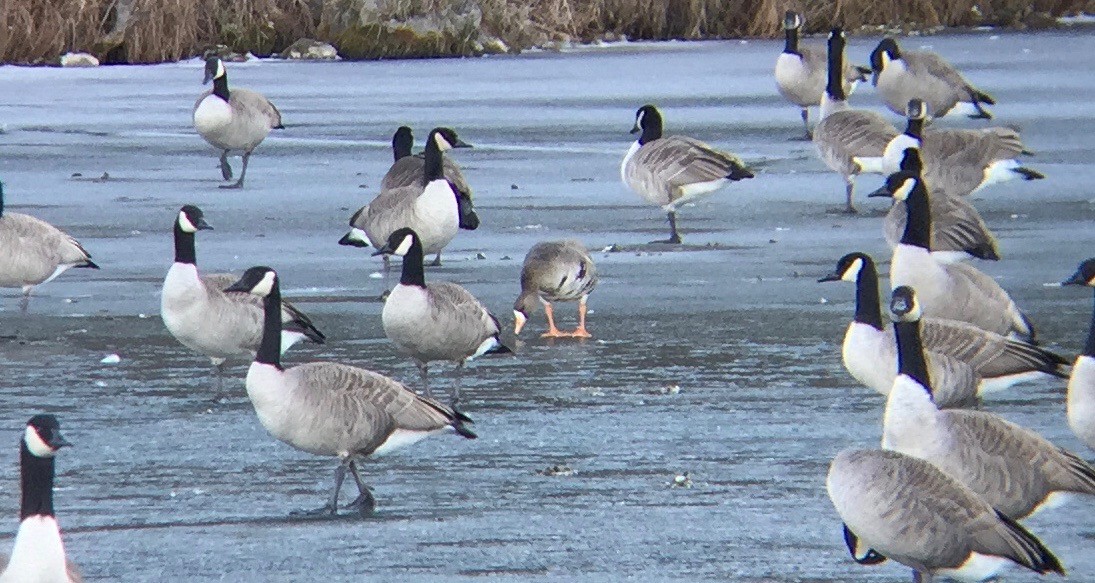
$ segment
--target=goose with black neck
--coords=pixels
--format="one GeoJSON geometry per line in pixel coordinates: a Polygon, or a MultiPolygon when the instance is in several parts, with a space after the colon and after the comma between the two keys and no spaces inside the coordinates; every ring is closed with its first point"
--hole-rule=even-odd
{"type": "MultiPolygon", "coordinates": [[[[1090,448],[1095,450],[1095,307],[1093,309],[1086,340],[1082,353],[1078,355],[1074,363],[1068,385],[1067,402],[1067,416],[1071,430],[1090,448]]],[[[1095,288],[1095,258],[1090,258],[1081,263],[1076,272],[1061,284],[1068,286],[1077,285],[1095,288]]]]}
{"type": "Polygon", "coordinates": [[[360,495],[345,508],[364,515],[371,514],[375,508],[375,499],[360,475],[358,466],[368,457],[382,455],[436,434],[452,432],[469,439],[477,437],[466,425],[473,423],[467,416],[434,400],[419,396],[394,380],[373,371],[333,362],[312,362],[285,369],[281,364],[282,301],[278,274],[270,267],[251,267],[225,291],[250,294],[262,302],[263,324],[261,342],[246,377],[247,393],[261,424],[275,438],[297,449],[313,455],[338,458],[333,488],[327,502],[319,509],[293,513],[297,515],[326,517],[337,515],[340,489],[348,472],[356,484],[360,495]]]}
{"type": "Polygon", "coordinates": [[[464,288],[451,282],[432,282],[427,284],[424,277],[422,244],[414,229],[402,228],[392,233],[387,244],[375,253],[400,255],[403,261],[400,283],[392,290],[383,307],[382,320],[385,333],[399,351],[411,357],[419,369],[426,396],[432,396],[428,380],[428,365],[434,361],[448,361],[457,364],[450,399],[454,408],[460,399],[460,381],[465,364],[482,355],[514,352],[502,341],[500,323],[480,301],[464,288]]]}

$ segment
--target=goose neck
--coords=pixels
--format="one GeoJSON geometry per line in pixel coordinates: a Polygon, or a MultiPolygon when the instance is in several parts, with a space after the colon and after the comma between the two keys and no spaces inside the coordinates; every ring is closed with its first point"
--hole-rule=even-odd
{"type": "Polygon", "coordinates": [[[922,183],[918,182],[910,192],[906,200],[907,219],[904,232],[900,242],[904,244],[919,247],[930,251],[931,215],[928,194],[922,183]]]}
{"type": "Polygon", "coordinates": [[[877,271],[873,262],[865,260],[856,282],[856,302],[855,321],[872,326],[879,331],[883,330],[883,325],[879,294],[879,281],[877,271]]]}
{"type": "Polygon", "coordinates": [[[400,284],[405,285],[425,288],[424,267],[424,253],[422,245],[418,238],[419,237],[415,237],[409,250],[403,257],[400,284]]]}
{"type": "Polygon", "coordinates": [[[932,394],[926,361],[922,347],[920,331],[920,320],[910,322],[901,321],[895,322],[895,333],[898,350],[898,373],[911,378],[921,385],[928,394],[932,394]]]}
{"type": "Polygon", "coordinates": [[[1093,307],[1092,319],[1089,327],[1089,331],[1084,350],[1084,355],[1095,358],[1095,307],[1093,307]]]}
{"type": "Polygon", "coordinates": [[[21,464],[21,480],[22,494],[20,516],[21,520],[37,515],[54,516],[53,502],[54,468],[54,457],[39,457],[32,454],[29,450],[25,442],[21,442],[20,460],[21,464]]]}
{"type": "Polygon", "coordinates": [[[787,28],[785,31],[785,45],[784,52],[791,54],[799,54],[799,38],[798,29],[792,28],[787,28]]]}
{"type": "Polygon", "coordinates": [[[230,92],[228,86],[226,73],[221,75],[213,80],[213,94],[227,102],[230,100],[230,92]]]}
{"type": "Polygon", "coordinates": [[[196,264],[195,233],[185,232],[177,221],[174,228],[175,263],[196,264]]]}
{"type": "Polygon", "coordinates": [[[842,102],[846,100],[846,96],[844,92],[842,75],[843,71],[843,46],[838,37],[830,40],[827,57],[827,78],[826,93],[830,100],[842,102]]]}
{"type": "Polygon", "coordinates": [[[280,356],[282,325],[282,303],[279,284],[275,281],[269,294],[263,298],[263,304],[264,314],[262,335],[259,348],[256,354],[255,362],[271,365],[281,370],[280,356]]]}
{"type": "Polygon", "coordinates": [[[907,125],[904,133],[918,140],[922,139],[922,133],[925,119],[911,118],[907,120],[907,125]]]}

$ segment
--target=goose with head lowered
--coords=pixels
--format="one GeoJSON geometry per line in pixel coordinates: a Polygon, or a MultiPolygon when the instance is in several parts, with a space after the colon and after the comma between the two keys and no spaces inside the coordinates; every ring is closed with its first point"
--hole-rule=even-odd
{"type": "Polygon", "coordinates": [[[890,265],[890,280],[892,288],[905,285],[916,289],[924,314],[930,317],[962,321],[1005,336],[1013,335],[1023,340],[1034,341],[1035,331],[1029,319],[994,279],[966,263],[943,263],[931,253],[932,220],[928,190],[918,175],[904,171],[888,176],[886,184],[871,196],[888,196],[905,203],[907,212],[905,230],[899,243],[894,249],[890,265]]]}
{"type": "Polygon", "coordinates": [[[29,305],[29,298],[35,286],[48,282],[71,268],[82,268],[99,269],[98,265],[91,261],[91,256],[77,240],[49,223],[26,214],[5,212],[3,183],[0,183],[0,259],[0,288],[22,288],[21,311],[26,312],[29,305]]]}
{"type": "Polygon", "coordinates": [[[936,53],[925,50],[908,51],[901,49],[895,39],[888,37],[880,41],[870,56],[874,84],[883,101],[896,114],[905,116],[907,104],[914,99],[922,100],[926,104],[928,117],[936,118],[952,114],[965,115],[974,119],[991,119],[991,113],[983,106],[995,104],[995,99],[971,85],[956,68],[936,53]]]}
{"type": "Polygon", "coordinates": [[[559,338],[563,337],[590,338],[591,334],[586,330],[587,298],[596,286],[598,281],[596,268],[592,258],[582,243],[574,240],[540,242],[533,246],[525,257],[521,274],[521,291],[514,305],[515,335],[520,334],[530,314],[534,312],[538,303],[542,304],[550,327],[541,337],[559,338]],[[566,333],[559,331],[554,322],[552,302],[579,301],[579,324],[574,332],[566,333]]]}
{"type": "MultiPolygon", "coordinates": [[[[922,337],[933,384],[936,403],[943,409],[974,404],[977,397],[1009,387],[1021,381],[1048,376],[1065,377],[1065,359],[1049,351],[1033,345],[979,329],[975,326],[958,321],[926,318],[922,321],[922,337]]],[[[883,317],[879,299],[879,282],[875,261],[867,254],[856,252],[845,255],[838,261],[835,271],[818,281],[848,281],[856,284],[855,316],[846,331],[842,347],[842,357],[845,367],[856,380],[883,395],[888,395],[897,374],[897,347],[894,336],[883,317]]]]}
{"type": "Polygon", "coordinates": [[[401,352],[410,356],[419,369],[426,396],[431,396],[428,380],[428,364],[433,361],[448,361],[457,364],[450,403],[455,407],[460,398],[460,377],[466,363],[484,354],[513,352],[502,342],[499,322],[482,303],[463,287],[449,282],[434,282],[427,284],[424,277],[422,244],[416,232],[409,228],[402,228],[392,233],[386,244],[375,253],[401,255],[403,263],[400,282],[386,299],[382,312],[382,320],[385,333],[401,352]]]}
{"type": "Polygon", "coordinates": [[[1071,494],[1095,495],[1095,468],[1074,454],[1056,446],[1036,433],[988,412],[964,410],[940,410],[933,398],[933,385],[924,356],[920,334],[921,311],[913,287],[899,286],[893,292],[890,308],[893,315],[898,352],[899,372],[887,401],[883,423],[883,448],[919,458],[935,465],[976,492],[998,511],[1015,520],[1020,520],[1043,508],[1057,506],[1071,494]]]}
{"type": "Polygon", "coordinates": [[[670,239],[651,243],[681,244],[682,240],[676,227],[676,213],[681,206],[713,193],[737,181],[755,177],[736,155],[721,151],[693,138],[681,136],[663,136],[663,118],[657,107],[647,104],[637,110],[632,134],[640,133],[638,140],[632,144],[621,163],[621,178],[625,184],[649,203],[659,206],[667,212],[670,228],[670,239]]]}
{"type": "Polygon", "coordinates": [[[895,127],[882,115],[872,111],[852,109],[847,103],[841,75],[844,61],[845,33],[839,28],[833,28],[828,39],[826,89],[821,101],[820,120],[814,130],[813,140],[822,161],[832,170],[841,174],[846,184],[846,199],[845,212],[857,213],[854,203],[854,180],[860,173],[876,171],[866,166],[863,160],[879,160],[887,144],[898,133],[895,127]]]}
{"type": "MultiPolygon", "coordinates": [[[[1095,450],[1095,311],[1093,311],[1083,352],[1075,359],[1068,385],[1067,402],[1067,415],[1069,424],[1073,431],[1088,447],[1095,450]]],[[[1081,285],[1095,288],[1095,257],[1083,262],[1072,276],[1061,285],[1081,285]]]]}
{"type": "MultiPolygon", "coordinates": [[[[479,227],[479,219],[474,210],[470,190],[459,171],[444,154],[447,150],[472,147],[460,139],[452,129],[440,127],[430,131],[422,158],[402,156],[390,169],[384,183],[391,187],[384,187],[374,200],[357,211],[350,219],[351,230],[339,240],[339,245],[382,248],[393,232],[406,226],[419,233],[425,254],[436,254],[434,265],[440,265],[440,253],[456,235],[459,229],[474,230],[479,227]]],[[[398,156],[402,153],[404,144],[399,144],[398,156]]],[[[393,139],[393,152],[399,133],[393,139]]]]}
{"type": "MultiPolygon", "coordinates": [[[[1001,258],[997,240],[975,207],[960,197],[950,195],[947,191],[931,183],[933,187],[929,198],[932,223],[930,244],[932,256],[945,264],[974,258],[995,261],[1001,258]]],[[[905,201],[894,200],[884,220],[883,229],[885,238],[891,249],[898,245],[906,226],[907,210],[905,201]]],[[[899,170],[919,175],[923,169],[919,149],[910,147],[904,151],[899,170]]]]}
{"type": "MultiPolygon", "coordinates": [[[[191,204],[180,208],[174,224],[175,259],[165,278],[161,294],[161,316],[168,331],[184,346],[209,358],[216,369],[217,383],[220,390],[222,368],[227,359],[249,360],[254,357],[262,335],[263,309],[261,300],[250,294],[229,292],[225,289],[238,279],[233,273],[199,274],[196,264],[195,233],[200,230],[212,230],[201,209],[191,204]]],[[[282,333],[281,351],[287,350],[296,343],[305,339],[322,345],[326,338],[304,314],[286,301],[281,306],[285,327],[282,333]]]]}
{"type": "MultiPolygon", "coordinates": [[[[793,11],[787,11],[784,18],[785,46],[783,51],[777,59],[774,72],[778,90],[783,97],[800,108],[806,140],[812,139],[809,124],[808,107],[820,105],[827,81],[827,64],[824,49],[802,45],[800,41],[800,32],[803,22],[801,15],[793,11]]],[[[867,79],[872,69],[848,63],[843,70],[844,91],[850,94],[858,83],[867,79]]]]}
{"type": "Polygon", "coordinates": [[[905,149],[917,148],[923,160],[924,169],[923,176],[934,190],[942,189],[954,196],[965,196],[993,184],[1015,179],[1032,180],[1046,178],[1042,173],[1022,165],[1018,158],[1024,154],[1029,154],[1016,130],[1004,127],[977,129],[925,128],[927,106],[922,101],[914,98],[908,105],[906,130],[890,141],[883,154],[882,172],[898,172],[905,149]]]}
{"type": "Polygon", "coordinates": [[[26,426],[20,445],[21,491],[20,524],[10,558],[0,555],[0,583],[78,583],[83,580],[74,564],[67,559],[53,504],[56,453],[63,447],[72,445],[60,434],[59,422],[54,415],[41,414],[31,418],[26,426]]]}
{"type": "Polygon", "coordinates": [[[422,397],[386,376],[361,368],[330,362],[313,362],[289,368],[281,366],[282,305],[278,275],[272,268],[259,266],[248,269],[239,280],[228,288],[229,292],[250,293],[261,300],[263,308],[263,326],[261,343],[246,378],[247,392],[260,422],[273,437],[297,449],[314,455],[338,458],[333,489],[327,503],[322,508],[298,514],[337,515],[340,488],[348,471],[358,487],[359,495],[347,508],[369,515],[375,508],[375,499],[359,474],[358,466],[366,457],[382,455],[435,434],[451,432],[473,440],[476,436],[465,424],[472,423],[468,417],[431,399],[422,397]]]}
{"type": "Polygon", "coordinates": [[[221,188],[242,188],[251,153],[265,139],[272,129],[283,129],[282,118],[278,109],[263,95],[251,90],[239,88],[229,89],[225,66],[219,57],[210,56],[206,60],[204,84],[213,81],[213,89],[202,94],[196,102],[193,111],[194,126],[203,139],[221,151],[220,164],[223,180],[231,180],[233,172],[227,158],[231,151],[242,152],[242,168],[238,181],[229,185],[222,185],[221,188]]]}

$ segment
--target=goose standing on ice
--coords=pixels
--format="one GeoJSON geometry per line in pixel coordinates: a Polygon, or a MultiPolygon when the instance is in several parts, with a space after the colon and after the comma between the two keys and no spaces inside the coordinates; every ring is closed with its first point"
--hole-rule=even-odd
{"type": "MultiPolygon", "coordinates": [[[[1067,412],[1069,424],[1075,434],[1091,448],[1095,451],[1095,312],[1093,312],[1083,352],[1075,360],[1068,385],[1067,412]]],[[[1095,287],[1095,257],[1082,262],[1074,275],[1062,283],[1062,285],[1079,285],[1095,287]]]]}
{"type": "Polygon", "coordinates": [[[900,285],[893,292],[891,304],[898,350],[899,373],[888,398],[884,415],[882,447],[930,462],[980,495],[995,509],[1014,520],[1021,520],[1043,508],[1057,506],[1070,494],[1095,495],[1095,468],[1074,454],[1056,446],[1038,434],[989,412],[965,410],[940,410],[933,399],[933,386],[923,352],[920,331],[921,312],[914,289],[900,285]]]}
{"type": "MultiPolygon", "coordinates": [[[[800,14],[792,11],[787,11],[784,18],[785,48],[777,59],[774,74],[780,94],[790,102],[800,107],[806,140],[812,139],[808,118],[808,107],[820,105],[827,81],[827,64],[824,49],[801,45],[799,37],[803,22],[800,14]]],[[[849,94],[853,91],[857,83],[867,80],[871,68],[848,64],[844,69],[844,91],[849,94]]]]}
{"type": "Polygon", "coordinates": [[[436,254],[434,265],[440,265],[440,252],[456,235],[459,229],[474,230],[479,227],[479,219],[474,210],[470,192],[460,173],[459,180],[453,181],[459,171],[454,164],[451,172],[446,163],[449,159],[442,153],[454,148],[467,148],[472,147],[461,140],[452,129],[439,127],[430,132],[421,162],[417,157],[401,157],[390,169],[384,181],[393,184],[392,188],[382,190],[375,199],[357,211],[350,219],[351,230],[339,240],[339,244],[360,247],[371,245],[377,248],[384,247],[392,232],[407,226],[419,234],[425,253],[436,254]],[[415,173],[416,179],[408,181],[407,173],[415,173]]]}
{"type": "Polygon", "coordinates": [[[533,246],[525,257],[521,274],[521,291],[514,305],[515,335],[520,333],[530,315],[535,311],[538,302],[542,304],[550,327],[541,337],[560,337],[590,338],[591,334],[586,330],[587,298],[597,284],[597,272],[592,258],[582,243],[574,240],[540,242],[533,246]],[[579,325],[573,333],[566,333],[559,331],[554,322],[552,302],[571,301],[579,301],[579,325]]]}
{"type": "Polygon", "coordinates": [[[30,418],[20,444],[21,490],[20,522],[11,557],[0,556],[0,583],[80,583],[82,579],[74,564],[67,559],[53,505],[53,496],[55,473],[55,456],[60,448],[72,445],[60,435],[58,420],[53,415],[41,414],[30,418]]]}
{"type": "Polygon", "coordinates": [[[983,106],[996,104],[992,97],[974,87],[948,62],[936,53],[924,50],[916,51],[906,51],[901,49],[893,38],[887,37],[880,42],[870,55],[873,73],[873,83],[886,105],[896,114],[905,115],[909,100],[920,99],[926,104],[928,117],[936,118],[951,114],[963,114],[974,119],[990,119],[993,115],[983,106]]]}
{"type": "Polygon", "coordinates": [[[704,143],[689,137],[679,136],[663,137],[663,120],[660,112],[654,105],[645,105],[637,110],[632,134],[640,133],[638,140],[631,145],[621,164],[621,178],[626,185],[650,203],[662,207],[667,213],[670,226],[669,240],[656,241],[652,243],[678,244],[682,242],[676,226],[676,212],[682,205],[715,192],[738,180],[753,178],[753,174],[737,156],[717,150],[704,143]]]}
{"type": "Polygon", "coordinates": [[[382,318],[385,333],[399,351],[412,357],[420,371],[424,390],[427,396],[432,396],[428,381],[428,364],[432,361],[449,361],[457,364],[450,403],[455,408],[460,399],[460,380],[465,363],[488,353],[512,353],[511,349],[501,342],[499,321],[472,294],[459,285],[448,282],[425,283],[422,243],[413,229],[403,228],[392,233],[387,244],[375,253],[400,255],[403,259],[401,279],[384,303],[382,318]]]}
{"type": "Polygon", "coordinates": [[[339,492],[348,470],[357,485],[359,495],[347,508],[369,515],[375,509],[375,499],[359,474],[358,465],[365,457],[381,455],[439,433],[454,432],[471,440],[477,436],[464,425],[472,422],[468,417],[433,400],[419,396],[394,380],[369,370],[331,362],[313,362],[286,369],[281,366],[282,305],[279,280],[275,271],[267,267],[252,267],[226,291],[252,294],[261,300],[263,308],[262,339],[246,378],[247,392],[261,424],[273,437],[297,449],[315,455],[339,458],[333,489],[328,502],[321,508],[296,514],[333,515],[337,513],[339,492]]]}
{"type": "Polygon", "coordinates": [[[845,34],[840,28],[833,28],[828,39],[827,82],[820,109],[820,120],[814,130],[813,139],[821,159],[829,168],[841,174],[846,184],[846,200],[845,213],[857,213],[854,203],[854,180],[860,173],[877,171],[866,166],[862,160],[880,160],[886,146],[897,133],[896,128],[882,115],[872,111],[851,109],[847,103],[841,74],[844,62],[845,34]]]}
{"type": "Polygon", "coordinates": [[[251,153],[265,139],[272,129],[283,129],[281,113],[264,95],[251,90],[239,88],[229,90],[225,68],[221,59],[211,55],[206,61],[204,84],[213,81],[213,89],[202,94],[195,104],[193,112],[194,126],[203,139],[221,151],[220,166],[224,180],[231,180],[233,172],[227,158],[231,151],[242,151],[242,169],[238,180],[232,184],[219,186],[223,188],[242,188],[251,153]]]}
{"type": "Polygon", "coordinates": [[[70,268],[84,268],[99,269],[98,265],[91,261],[91,256],[76,239],[46,222],[26,214],[5,212],[3,183],[0,183],[0,259],[0,288],[22,288],[21,312],[25,313],[28,308],[30,295],[34,287],[52,280],[70,268]]]}
{"type": "MultiPolygon", "coordinates": [[[[164,280],[161,295],[161,316],[168,331],[184,346],[209,358],[214,366],[219,391],[223,366],[227,359],[252,359],[258,348],[262,333],[262,303],[255,296],[245,293],[230,293],[225,289],[237,279],[233,274],[199,275],[196,264],[195,232],[213,229],[204,219],[204,213],[196,206],[188,205],[181,208],[174,224],[175,259],[164,280]]],[[[286,301],[281,306],[285,328],[282,333],[282,352],[304,339],[323,345],[325,337],[304,314],[286,301]]]]}

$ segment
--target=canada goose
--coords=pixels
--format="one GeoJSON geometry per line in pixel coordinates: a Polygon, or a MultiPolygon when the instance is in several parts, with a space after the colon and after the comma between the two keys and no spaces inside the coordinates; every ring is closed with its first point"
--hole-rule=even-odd
{"type": "Polygon", "coordinates": [[[22,288],[21,311],[25,313],[28,308],[30,295],[34,287],[52,280],[70,268],[84,268],[99,269],[98,265],[91,261],[91,256],[76,239],[46,222],[29,215],[4,211],[3,183],[0,183],[0,250],[0,288],[22,288]]]}
{"type": "Polygon", "coordinates": [[[922,459],[933,464],[977,493],[996,510],[1015,520],[1021,520],[1043,507],[1054,507],[1064,500],[1061,495],[1071,493],[1095,495],[1095,468],[1074,454],[1056,446],[1036,433],[988,412],[963,410],[940,410],[933,400],[933,386],[923,352],[920,331],[921,310],[914,289],[907,286],[899,286],[893,292],[890,308],[893,315],[898,352],[899,373],[888,398],[884,416],[882,448],[922,459]]]}
{"type": "MultiPolygon", "coordinates": [[[[995,261],[1001,259],[997,240],[984,222],[978,211],[964,199],[950,195],[944,190],[934,185],[929,199],[932,222],[930,247],[933,257],[942,262],[947,263],[973,258],[995,261]]],[[[905,229],[907,214],[905,202],[895,200],[884,220],[884,236],[891,249],[897,246],[905,229]]],[[[918,148],[906,148],[899,169],[914,174],[921,174],[922,166],[918,148]]]]}
{"type": "Polygon", "coordinates": [[[242,188],[250,156],[253,150],[262,142],[272,129],[283,129],[282,118],[277,108],[262,94],[248,89],[236,88],[229,91],[225,67],[221,59],[210,55],[206,60],[204,84],[213,81],[213,89],[202,94],[195,103],[193,114],[194,125],[199,134],[209,143],[221,151],[220,166],[224,180],[231,180],[233,173],[227,158],[230,151],[242,151],[242,168],[239,179],[233,184],[219,186],[223,188],[242,188]]]}
{"type": "Polygon", "coordinates": [[[895,127],[884,117],[876,112],[852,109],[848,106],[840,75],[844,61],[845,33],[839,28],[834,28],[829,35],[827,77],[826,89],[821,101],[820,120],[814,129],[813,140],[822,161],[831,169],[841,174],[846,184],[846,213],[857,213],[854,204],[854,179],[859,173],[875,171],[857,160],[873,160],[881,157],[887,144],[898,133],[895,127]]]}
{"type": "MultiPolygon", "coordinates": [[[[453,148],[466,148],[471,146],[460,140],[451,128],[436,128],[430,132],[421,164],[416,163],[418,170],[417,179],[410,183],[382,190],[373,201],[356,212],[350,219],[351,230],[340,240],[338,244],[360,247],[373,246],[379,248],[385,245],[392,232],[404,226],[419,232],[425,253],[436,254],[435,265],[440,265],[440,252],[455,236],[459,229],[474,230],[479,227],[479,219],[474,210],[470,192],[459,190],[448,173],[443,152],[453,148]]],[[[389,170],[389,174],[400,164],[404,157],[389,170]]]]}
{"type": "Polygon", "coordinates": [[[339,457],[334,486],[329,500],[322,508],[300,514],[336,514],[339,491],[348,469],[357,485],[360,495],[348,506],[363,514],[372,513],[376,501],[358,473],[357,463],[370,455],[381,455],[438,433],[451,431],[473,440],[477,435],[464,425],[472,422],[468,417],[431,399],[421,397],[394,380],[369,370],[331,362],[313,362],[286,369],[280,363],[283,306],[276,271],[267,267],[252,267],[226,291],[250,293],[261,299],[264,314],[261,343],[246,378],[247,392],[262,426],[275,438],[297,449],[314,455],[339,457]]]}
{"type": "MultiPolygon", "coordinates": [[[[807,140],[812,139],[808,121],[808,107],[819,105],[825,89],[827,72],[825,53],[823,49],[800,45],[799,35],[802,24],[802,18],[797,12],[787,11],[784,18],[785,46],[783,51],[777,59],[774,72],[778,90],[784,98],[801,108],[801,115],[807,140]]],[[[843,70],[844,90],[850,94],[858,82],[867,81],[871,68],[847,64],[843,70]]]]}
{"type": "MultiPolygon", "coordinates": [[[[1069,424],[1075,434],[1091,448],[1095,450],[1095,311],[1092,318],[1083,352],[1075,360],[1068,385],[1067,412],[1069,424]]],[[[1061,284],[1065,285],[1084,285],[1095,288],[1095,257],[1083,262],[1073,276],[1061,284]]]]}
{"type": "MultiPolygon", "coordinates": [[[[219,390],[223,365],[227,359],[253,359],[262,334],[262,302],[252,295],[244,293],[228,293],[226,288],[238,278],[231,274],[200,275],[196,266],[195,232],[213,229],[204,219],[204,213],[197,206],[187,205],[180,209],[174,224],[175,259],[165,278],[161,295],[161,316],[168,331],[184,346],[209,358],[214,366],[219,390]]],[[[306,316],[287,302],[282,304],[282,314],[286,328],[282,333],[282,352],[304,339],[323,345],[325,337],[306,316]]]]}
{"type": "MultiPolygon", "coordinates": [[[[392,143],[394,160],[393,164],[382,179],[380,191],[421,183],[425,164],[425,152],[416,155],[412,154],[413,140],[412,130],[406,126],[400,126],[393,136],[392,143]]],[[[461,169],[451,157],[444,156],[442,164],[444,177],[452,184],[455,191],[472,199],[472,191],[461,169]]],[[[472,146],[457,140],[458,144],[454,144],[454,147],[468,148],[472,146]]]]}
{"type": "Polygon", "coordinates": [[[928,462],[893,451],[856,449],[847,449],[838,453],[831,463],[826,482],[829,497],[844,523],[845,541],[857,562],[870,565],[890,558],[913,569],[915,583],[931,583],[936,575],[968,582],[988,580],[1013,563],[1042,574],[1049,572],[1064,574],[1063,566],[1044,544],[1016,522],[992,507],[975,492],[928,462]]]}
{"type": "Polygon", "coordinates": [[[892,288],[907,285],[916,289],[925,314],[931,317],[963,321],[983,329],[1005,335],[1015,334],[1022,339],[1034,342],[1035,331],[1030,321],[994,279],[966,263],[942,263],[930,254],[930,234],[932,230],[929,195],[923,183],[917,175],[905,171],[889,175],[885,184],[873,195],[888,196],[906,202],[907,220],[901,242],[895,247],[890,265],[890,280],[892,288]]]}
{"type": "Polygon", "coordinates": [[[382,320],[385,333],[400,351],[412,357],[419,369],[426,396],[431,396],[428,380],[428,363],[439,360],[450,361],[457,365],[450,402],[454,408],[459,401],[460,379],[464,365],[471,360],[487,353],[512,353],[511,349],[501,342],[499,321],[472,294],[459,285],[448,282],[435,282],[427,285],[424,278],[422,243],[413,229],[401,228],[392,233],[387,243],[375,253],[400,255],[403,259],[401,279],[386,300],[382,312],[382,320]]]}
{"type": "Polygon", "coordinates": [[[995,105],[992,97],[974,87],[949,63],[936,53],[929,51],[902,51],[893,38],[888,37],[883,39],[871,53],[871,65],[874,73],[873,82],[886,105],[896,114],[905,115],[908,102],[913,99],[919,99],[925,102],[929,117],[941,117],[952,113],[963,114],[974,119],[991,119],[991,113],[983,107],[984,104],[995,105]]]}
{"type": "Polygon", "coordinates": [[[681,239],[676,226],[676,211],[685,204],[713,193],[738,180],[753,178],[753,174],[737,156],[715,149],[700,141],[684,136],[663,136],[663,120],[660,111],[654,105],[645,105],[637,110],[632,134],[640,133],[640,137],[632,144],[621,163],[621,178],[624,183],[648,202],[662,207],[667,212],[671,231],[669,239],[653,243],[681,244],[681,239]]]}
{"type": "Polygon", "coordinates": [[[924,129],[927,108],[923,101],[914,98],[908,105],[906,130],[888,143],[883,156],[883,168],[885,172],[897,172],[906,148],[918,148],[924,164],[924,179],[934,189],[944,189],[954,196],[964,196],[989,185],[1014,179],[1034,180],[1045,178],[1043,174],[1021,165],[1017,158],[1027,152],[1017,131],[1010,128],[998,127],[979,129],[924,129]]]}
{"type": "Polygon", "coordinates": [[[587,296],[594,290],[598,281],[596,268],[592,258],[582,243],[574,240],[540,242],[533,246],[525,257],[521,274],[521,292],[514,305],[515,335],[520,333],[529,316],[537,308],[537,300],[542,304],[550,327],[541,337],[567,337],[590,338],[591,334],[586,330],[587,296]],[[565,333],[558,330],[554,322],[552,301],[579,301],[579,323],[574,333],[565,333]]]}
{"type": "Polygon", "coordinates": [[[10,558],[0,556],[0,583],[78,583],[83,580],[72,562],[67,560],[53,505],[53,493],[55,474],[55,456],[60,448],[71,445],[60,433],[58,421],[54,415],[39,414],[29,420],[20,443],[21,489],[20,524],[10,558]]]}

